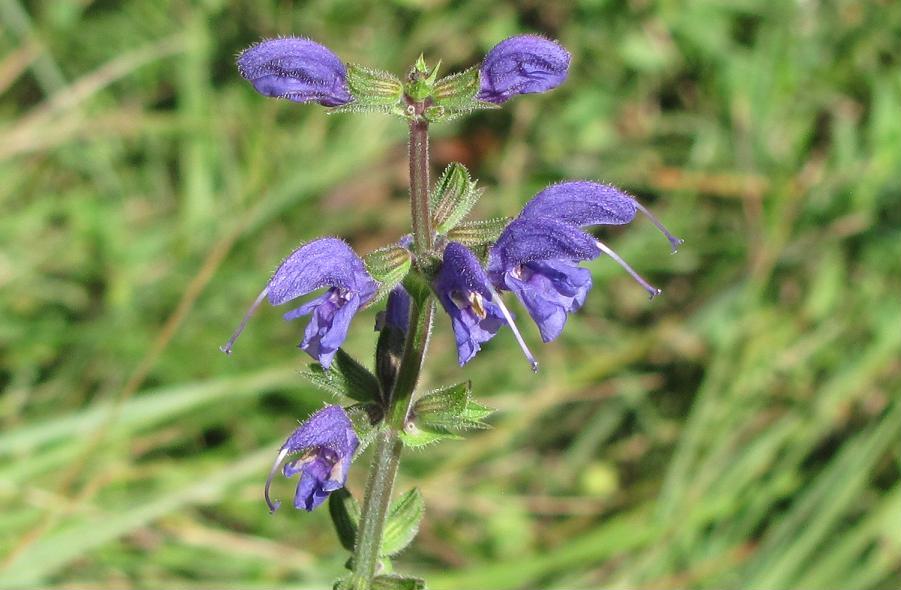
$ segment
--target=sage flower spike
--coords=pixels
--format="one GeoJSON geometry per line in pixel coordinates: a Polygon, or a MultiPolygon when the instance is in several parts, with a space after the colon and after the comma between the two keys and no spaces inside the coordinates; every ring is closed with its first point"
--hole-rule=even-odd
{"type": "Polygon", "coordinates": [[[499,43],[486,55],[480,68],[480,90],[477,97],[481,100],[497,104],[504,103],[515,95],[545,92],[555,88],[563,83],[567,76],[571,58],[569,52],[556,42],[537,35],[519,35],[507,39],[499,43]]]}
{"type": "Polygon", "coordinates": [[[285,99],[300,103],[316,102],[327,107],[341,106],[354,100],[348,89],[346,68],[341,60],[328,48],[311,40],[298,37],[286,37],[262,41],[244,50],[236,60],[240,74],[249,81],[258,92],[265,96],[285,99]]]}
{"type": "Polygon", "coordinates": [[[294,499],[295,508],[311,511],[323,503],[330,493],[343,487],[346,482],[350,465],[359,442],[350,420],[343,408],[337,405],[329,405],[313,414],[295,430],[281,447],[265,484],[264,496],[271,513],[280,507],[280,501],[272,501],[269,493],[272,480],[284,460],[291,455],[302,453],[300,457],[284,464],[281,474],[290,478],[300,473],[294,499]]]}
{"type": "Polygon", "coordinates": [[[265,297],[274,306],[288,302],[324,287],[329,287],[323,294],[284,314],[284,319],[291,320],[307,315],[312,315],[299,347],[328,369],[337,350],[346,338],[350,323],[355,313],[375,296],[378,285],[367,271],[363,262],[344,241],[337,238],[321,238],[300,246],[285,259],[275,272],[266,287],[245,315],[238,328],[221,350],[229,354],[252,314],[265,297]]]}

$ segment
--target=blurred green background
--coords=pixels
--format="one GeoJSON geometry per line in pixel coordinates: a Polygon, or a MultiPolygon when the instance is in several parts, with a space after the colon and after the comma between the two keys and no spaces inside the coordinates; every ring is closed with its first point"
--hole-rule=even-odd
{"type": "MultiPolygon", "coordinates": [[[[263,99],[237,75],[235,53],[263,36],[298,34],[314,37],[350,61],[403,73],[421,52],[450,71],[474,64],[493,44],[513,33],[539,31],[561,40],[574,56],[566,85],[434,130],[433,170],[455,159],[466,163],[488,188],[479,215],[511,214],[544,185],[565,178],[604,179],[638,194],[686,243],[675,257],[650,222],[641,221],[600,234],[665,294],[653,302],[610,260],[591,262],[596,288],[558,342],[542,346],[528,321],[523,325],[543,364],[539,376],[531,375],[509,332],[501,333],[464,371],[456,366],[449,321],[440,316],[425,373],[425,387],[471,378],[478,398],[498,409],[491,430],[405,456],[398,488],[421,487],[429,509],[417,542],[397,562],[401,570],[426,576],[433,588],[900,588],[901,573],[901,3],[888,0],[491,2],[463,0],[189,2],[185,0],[0,2],[0,587],[89,588],[327,588],[345,562],[326,512],[266,511],[261,488],[274,453],[294,425],[327,398],[296,375],[308,359],[295,348],[304,324],[281,322],[279,310],[261,310],[229,359],[217,351],[276,265],[298,242],[325,234],[343,235],[364,253],[409,230],[404,125],[381,116],[327,116],[322,108],[263,99]]],[[[372,309],[357,318],[346,348],[366,359],[375,342],[372,309]]],[[[362,491],[368,455],[351,470],[350,490],[362,491]]],[[[290,497],[290,483],[279,481],[275,496],[290,497]]]]}

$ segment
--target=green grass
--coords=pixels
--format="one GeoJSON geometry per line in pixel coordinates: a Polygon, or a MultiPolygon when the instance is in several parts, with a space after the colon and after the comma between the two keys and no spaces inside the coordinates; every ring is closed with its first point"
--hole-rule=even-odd
{"type": "MultiPolygon", "coordinates": [[[[343,235],[363,253],[393,240],[408,228],[404,125],[380,117],[328,116],[321,109],[262,99],[239,78],[233,64],[234,53],[264,35],[310,35],[351,61],[402,73],[421,51],[450,71],[469,66],[505,35],[537,29],[562,40],[575,57],[565,86],[435,130],[433,169],[461,159],[488,188],[479,215],[510,214],[545,184],[564,178],[603,179],[641,196],[687,243],[675,257],[649,222],[605,231],[605,239],[665,293],[653,303],[610,261],[591,262],[596,288],[559,341],[546,346],[526,327],[543,366],[533,377],[508,332],[500,335],[463,371],[456,366],[449,322],[440,317],[425,372],[426,387],[471,377],[479,399],[497,408],[492,430],[404,456],[399,488],[421,487],[429,509],[419,536],[398,567],[427,577],[432,588],[896,588],[901,586],[901,120],[901,5],[891,2],[662,1],[497,2],[432,0],[272,2],[79,1],[45,2],[0,1],[0,587],[326,588],[346,559],[324,512],[267,514],[261,488],[275,451],[292,427],[325,399],[296,375],[307,360],[294,348],[302,328],[268,308],[259,313],[229,359],[217,351],[280,259],[301,241],[323,234],[343,235]]],[[[372,309],[356,320],[346,348],[368,359],[375,341],[372,309]]],[[[362,492],[366,457],[351,470],[350,489],[362,492]]]]}

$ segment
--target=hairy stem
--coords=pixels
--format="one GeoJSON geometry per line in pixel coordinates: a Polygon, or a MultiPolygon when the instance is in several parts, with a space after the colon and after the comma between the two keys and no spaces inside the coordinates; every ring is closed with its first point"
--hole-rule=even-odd
{"type": "Polygon", "coordinates": [[[433,246],[433,233],[429,208],[429,148],[428,121],[424,119],[418,119],[410,122],[409,146],[410,166],[410,187],[412,222],[415,253],[421,253],[427,251],[433,246]]]}
{"type": "MultiPolygon", "coordinates": [[[[410,292],[413,301],[403,355],[395,384],[390,396],[384,424],[378,435],[364,497],[353,559],[353,572],[351,587],[355,590],[369,590],[377,571],[381,543],[403,444],[400,439],[427,350],[435,308],[434,301],[426,285],[417,293],[410,292]]],[[[434,245],[428,201],[429,175],[428,144],[428,121],[421,120],[410,123],[410,186],[414,241],[414,250],[418,253],[428,251],[434,245]]]]}
{"type": "Polygon", "coordinates": [[[374,455],[367,483],[354,552],[352,586],[353,590],[368,590],[376,573],[385,521],[397,472],[402,446],[398,431],[391,428],[383,428],[377,436],[374,455]]]}

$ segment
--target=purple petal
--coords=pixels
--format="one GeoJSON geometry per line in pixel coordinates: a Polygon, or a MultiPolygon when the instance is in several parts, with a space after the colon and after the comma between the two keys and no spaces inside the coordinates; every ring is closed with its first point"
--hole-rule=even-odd
{"type": "Polygon", "coordinates": [[[583,305],[588,292],[592,287],[591,272],[568,261],[553,261],[527,263],[503,274],[503,287],[515,293],[526,308],[532,318],[538,326],[544,342],[549,342],[560,336],[568,315],[583,305]]]}
{"type": "Polygon", "coordinates": [[[637,209],[636,201],[625,193],[609,185],[586,181],[571,181],[550,186],[539,193],[523,208],[519,218],[549,217],[578,226],[626,224],[634,219],[637,209]]]}
{"type": "Polygon", "coordinates": [[[307,294],[324,286],[336,287],[353,291],[359,295],[364,305],[376,294],[377,284],[368,273],[363,262],[346,243],[337,238],[321,238],[302,245],[290,254],[281,264],[270,279],[268,286],[268,300],[273,305],[278,305],[307,294]]]}
{"type": "Polygon", "coordinates": [[[329,405],[313,414],[297,428],[291,434],[282,447],[290,453],[296,453],[316,447],[324,446],[333,450],[340,456],[352,455],[358,443],[356,435],[348,436],[354,432],[350,419],[342,407],[338,405],[329,405]]]}
{"type": "Polygon", "coordinates": [[[331,107],[343,105],[353,101],[347,87],[347,74],[343,63],[332,51],[322,45],[308,39],[296,37],[288,37],[262,41],[244,50],[238,58],[237,63],[241,75],[250,82],[259,93],[271,97],[282,98],[301,103],[314,102],[331,107]]]}
{"type": "Polygon", "coordinates": [[[494,285],[505,289],[502,275],[524,263],[557,260],[579,261],[595,258],[600,252],[597,242],[592,236],[569,224],[549,218],[539,217],[535,218],[517,219],[508,225],[489,252],[488,271],[494,285]]]}
{"type": "Polygon", "coordinates": [[[442,305],[451,318],[458,351],[458,361],[461,366],[471,360],[480,349],[480,344],[491,339],[506,322],[500,309],[492,300],[492,296],[487,277],[474,254],[460,244],[451,241],[445,248],[442,267],[433,282],[433,287],[442,305]]]}
{"type": "Polygon", "coordinates": [[[481,67],[481,87],[478,99],[498,104],[505,102],[515,95],[544,92],[557,87],[566,79],[570,62],[570,55],[567,50],[557,43],[537,35],[519,35],[505,40],[495,46],[486,56],[481,67]]]}
{"type": "Polygon", "coordinates": [[[298,347],[303,350],[318,361],[325,369],[329,369],[332,361],[338,349],[346,338],[352,318],[359,309],[360,305],[360,299],[357,295],[347,291],[333,288],[316,301],[323,301],[314,310],[310,321],[305,330],[304,338],[298,347]]]}

